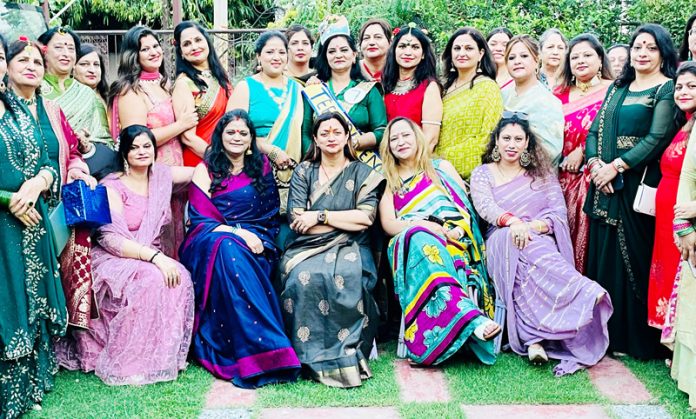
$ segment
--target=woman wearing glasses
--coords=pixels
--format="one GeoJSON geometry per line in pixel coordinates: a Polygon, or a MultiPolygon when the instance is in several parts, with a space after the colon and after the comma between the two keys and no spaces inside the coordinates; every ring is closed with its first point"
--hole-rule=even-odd
{"type": "Polygon", "coordinates": [[[526,114],[530,126],[546,153],[550,156],[553,166],[557,167],[560,162],[563,140],[564,117],[561,102],[537,79],[540,56],[538,43],[528,35],[519,35],[512,38],[507,46],[506,53],[507,68],[515,83],[515,87],[503,90],[503,101],[505,109],[526,114]]]}
{"type": "MultiPolygon", "coordinates": [[[[638,28],[631,38],[629,63],[620,78],[611,86],[587,137],[585,155],[592,179],[584,209],[590,218],[589,246],[587,260],[587,275],[599,281],[609,292],[615,307],[615,314],[609,325],[611,341],[610,350],[643,359],[659,357],[660,330],[648,326],[647,299],[648,284],[654,236],[655,220],[652,216],[634,210],[634,201],[642,182],[655,187],[660,177],[658,159],[678,130],[675,120],[674,83],[671,79],[675,75],[677,55],[668,32],[661,25],[647,24],[638,28]]],[[[650,207],[641,210],[649,213],[650,207]]]]}
{"type": "Polygon", "coordinates": [[[682,43],[679,50],[679,58],[680,62],[693,60],[696,55],[696,12],[689,17],[687,21],[682,39],[682,43]]]}
{"type": "Polygon", "coordinates": [[[553,370],[558,377],[595,364],[603,357],[608,345],[607,323],[612,311],[611,301],[604,289],[575,270],[564,199],[557,178],[528,121],[515,114],[501,120],[492,134],[483,159],[484,164],[473,171],[471,181],[471,192],[475,208],[490,225],[486,238],[488,272],[496,283],[497,291],[506,304],[509,342],[513,350],[520,355],[527,355],[532,363],[546,362],[550,357],[561,361],[553,370]]]}

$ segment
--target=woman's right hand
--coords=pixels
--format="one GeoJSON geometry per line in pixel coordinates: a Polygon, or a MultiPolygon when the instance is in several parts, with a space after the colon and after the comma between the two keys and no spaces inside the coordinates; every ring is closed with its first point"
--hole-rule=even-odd
{"type": "Polygon", "coordinates": [[[238,229],[235,234],[242,238],[253,253],[257,254],[261,254],[264,250],[264,246],[262,242],[257,235],[248,230],[242,229],[238,229]]]}
{"type": "Polygon", "coordinates": [[[681,254],[681,258],[689,263],[693,266],[696,266],[696,232],[692,232],[688,234],[677,239],[677,246],[679,249],[681,254]]]}
{"type": "Polygon", "coordinates": [[[560,166],[560,169],[572,173],[577,173],[581,167],[584,157],[582,147],[579,147],[574,150],[568,154],[568,155],[563,161],[560,166]]]}
{"type": "Polygon", "coordinates": [[[198,122],[198,115],[196,111],[192,110],[184,113],[177,118],[177,122],[179,122],[183,128],[183,131],[186,131],[197,126],[198,122]]]}
{"type": "Polygon", "coordinates": [[[436,234],[445,238],[447,237],[447,230],[441,225],[437,223],[430,221],[425,220],[421,220],[414,223],[414,224],[425,228],[436,234]]]}
{"type": "Polygon", "coordinates": [[[276,151],[276,157],[274,161],[277,167],[283,170],[293,167],[293,162],[291,158],[283,150],[278,148],[276,151]]]}
{"type": "Polygon", "coordinates": [[[510,233],[512,240],[513,245],[515,245],[519,250],[523,250],[529,243],[532,239],[530,232],[530,228],[529,223],[522,221],[514,223],[510,227],[510,233]]]}
{"type": "Polygon", "coordinates": [[[159,252],[152,261],[160,270],[164,277],[165,285],[169,288],[174,288],[180,285],[181,281],[181,278],[178,264],[174,260],[163,254],[159,252]]]}
{"type": "Polygon", "coordinates": [[[41,177],[37,176],[26,181],[22,184],[18,192],[14,193],[11,198],[9,208],[10,212],[22,221],[26,225],[34,225],[32,224],[27,224],[21,217],[33,210],[41,193],[45,187],[45,182],[41,177]]]}

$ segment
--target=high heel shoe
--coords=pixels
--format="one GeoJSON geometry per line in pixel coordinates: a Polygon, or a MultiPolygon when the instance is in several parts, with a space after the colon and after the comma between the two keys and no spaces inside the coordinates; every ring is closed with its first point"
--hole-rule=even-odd
{"type": "Polygon", "coordinates": [[[528,347],[528,355],[530,363],[536,365],[540,365],[548,362],[548,357],[543,347],[539,344],[533,344],[528,347]]]}
{"type": "Polygon", "coordinates": [[[485,342],[490,340],[494,338],[501,333],[502,329],[498,324],[491,320],[488,320],[476,327],[473,333],[478,339],[485,342]],[[492,325],[496,326],[493,330],[486,333],[486,330],[492,325]]]}

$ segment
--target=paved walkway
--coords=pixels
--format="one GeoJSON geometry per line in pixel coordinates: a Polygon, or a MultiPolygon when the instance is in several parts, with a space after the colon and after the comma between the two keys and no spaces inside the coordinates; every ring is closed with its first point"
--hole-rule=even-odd
{"type": "MultiPolygon", "coordinates": [[[[598,419],[621,418],[661,419],[671,417],[662,406],[652,405],[653,397],[647,389],[624,364],[619,361],[606,357],[596,366],[588,370],[591,381],[598,391],[613,404],[607,405],[460,405],[461,412],[453,412],[452,417],[460,417],[464,416],[468,419],[536,419],[543,418],[566,419],[598,419]]],[[[415,403],[453,402],[448,382],[443,372],[436,368],[413,368],[404,360],[396,360],[394,367],[401,398],[404,402],[415,403]]],[[[216,380],[214,384],[207,395],[205,408],[199,419],[244,419],[252,417],[251,410],[256,400],[256,392],[252,390],[243,390],[235,387],[228,382],[216,380]]],[[[261,409],[256,416],[262,419],[272,418],[293,417],[311,419],[352,419],[356,418],[385,419],[400,418],[398,409],[394,407],[348,407],[344,408],[283,408],[261,409]]]]}

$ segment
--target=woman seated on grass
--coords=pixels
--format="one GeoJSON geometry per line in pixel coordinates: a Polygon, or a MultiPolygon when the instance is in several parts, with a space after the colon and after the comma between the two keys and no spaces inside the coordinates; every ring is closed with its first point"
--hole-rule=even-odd
{"type": "Polygon", "coordinates": [[[558,377],[595,364],[604,356],[609,342],[607,324],[613,310],[607,291],[575,270],[572,247],[568,225],[566,205],[555,173],[552,169],[548,156],[531,131],[526,115],[520,113],[504,114],[492,135],[483,158],[485,164],[473,170],[471,195],[478,213],[490,224],[486,241],[488,269],[506,306],[508,337],[512,350],[521,355],[527,354],[532,363],[547,362],[549,357],[562,360],[553,370],[558,377]]]}
{"type": "Polygon", "coordinates": [[[441,363],[466,345],[485,364],[492,365],[495,361],[493,338],[502,331],[500,326],[489,319],[494,311],[493,292],[488,282],[484,257],[484,242],[478,227],[475,214],[466,193],[464,184],[453,165],[445,160],[432,160],[423,131],[412,121],[401,116],[389,122],[380,150],[388,188],[380,201],[380,217],[384,230],[395,238],[389,243],[388,254],[392,268],[395,286],[404,315],[404,341],[408,357],[417,364],[430,365],[441,363]]]}

